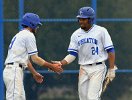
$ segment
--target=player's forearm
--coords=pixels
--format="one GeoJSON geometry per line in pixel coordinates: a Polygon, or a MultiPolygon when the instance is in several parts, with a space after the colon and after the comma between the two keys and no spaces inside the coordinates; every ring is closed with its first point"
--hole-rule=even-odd
{"type": "Polygon", "coordinates": [[[28,70],[34,75],[37,73],[33,66],[32,65],[30,61],[28,63],[28,70]]]}
{"type": "Polygon", "coordinates": [[[115,53],[113,52],[109,52],[108,55],[108,57],[110,69],[113,69],[115,64],[115,53]]]}
{"type": "Polygon", "coordinates": [[[31,58],[33,61],[35,63],[41,66],[49,68],[52,68],[52,63],[50,63],[44,60],[40,57],[36,55],[32,55],[31,58]]]}
{"type": "Polygon", "coordinates": [[[63,59],[63,60],[60,61],[60,62],[63,66],[68,64],[68,62],[67,61],[63,59]]]}
{"type": "Polygon", "coordinates": [[[70,54],[68,55],[61,61],[60,61],[62,65],[66,65],[69,64],[74,61],[76,57],[70,54]]]}

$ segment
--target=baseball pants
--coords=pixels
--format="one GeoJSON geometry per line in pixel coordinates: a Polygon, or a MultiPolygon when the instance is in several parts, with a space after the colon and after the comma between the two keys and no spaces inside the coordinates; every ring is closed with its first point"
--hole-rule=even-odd
{"type": "Polygon", "coordinates": [[[106,67],[105,63],[101,63],[103,64],[95,65],[97,64],[88,65],[80,66],[79,78],[79,82],[78,86],[79,96],[80,100],[100,100],[100,96],[102,91],[102,87],[106,72],[106,67]]]}
{"type": "Polygon", "coordinates": [[[6,89],[6,100],[26,100],[25,96],[25,92],[23,82],[23,69],[19,67],[19,64],[16,64],[12,65],[6,65],[6,66],[3,72],[3,77],[6,89]]]}

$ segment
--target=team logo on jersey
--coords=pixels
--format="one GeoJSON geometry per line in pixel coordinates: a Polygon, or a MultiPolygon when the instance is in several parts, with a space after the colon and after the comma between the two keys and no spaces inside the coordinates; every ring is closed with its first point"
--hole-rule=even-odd
{"type": "Polygon", "coordinates": [[[94,38],[84,38],[79,41],[78,42],[79,47],[80,46],[86,43],[90,43],[98,45],[97,44],[98,41],[94,38]]]}

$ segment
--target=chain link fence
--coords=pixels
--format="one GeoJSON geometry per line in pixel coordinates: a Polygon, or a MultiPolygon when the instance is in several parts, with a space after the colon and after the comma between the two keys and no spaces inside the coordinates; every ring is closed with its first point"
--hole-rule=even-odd
{"type": "MultiPolygon", "coordinates": [[[[132,1],[120,0],[117,1],[113,0],[108,1],[104,0],[3,0],[3,10],[4,18],[2,21],[4,28],[3,32],[4,38],[4,60],[7,53],[7,49],[12,37],[18,32],[20,28],[19,24],[21,20],[20,19],[24,13],[28,12],[32,12],[37,13],[40,17],[43,25],[38,32],[37,36],[37,44],[39,52],[39,55],[47,61],[63,59],[67,53],[67,47],[68,47],[71,34],[79,27],[76,17],[78,9],[83,6],[91,6],[95,9],[97,18],[96,23],[107,28],[110,34],[115,45],[116,55],[116,63],[119,68],[119,73],[118,71],[117,76],[112,83],[111,82],[106,91],[102,96],[102,100],[132,100],[132,70],[131,72],[132,66],[131,60],[132,58],[132,50],[131,41],[132,33],[131,35],[132,30],[131,25],[132,27],[132,20],[131,7],[132,1]],[[122,72],[121,69],[128,69],[122,72]]],[[[27,100],[79,100],[78,93],[78,72],[79,66],[76,61],[71,64],[66,66],[65,69],[71,72],[65,72],[59,75],[53,73],[47,72],[47,69],[43,69],[36,65],[34,65],[36,69],[40,71],[44,76],[44,82],[41,84],[36,83],[29,72],[25,71],[24,82],[27,100]]]]}

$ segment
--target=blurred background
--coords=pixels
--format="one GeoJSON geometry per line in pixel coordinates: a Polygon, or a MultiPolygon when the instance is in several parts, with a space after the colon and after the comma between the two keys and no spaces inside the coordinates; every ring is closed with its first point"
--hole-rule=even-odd
{"type": "MultiPolygon", "coordinates": [[[[39,55],[41,57],[48,61],[55,60],[60,60],[64,58],[67,54],[67,50],[69,43],[71,34],[79,27],[76,17],[78,11],[80,7],[87,6],[92,6],[96,13],[96,17],[95,23],[104,27],[108,29],[109,34],[110,34],[114,44],[116,53],[116,63],[119,69],[117,72],[117,77],[113,81],[108,87],[106,91],[102,96],[102,100],[132,100],[132,10],[131,12],[132,6],[132,0],[73,0],[0,0],[0,59],[1,57],[0,64],[0,100],[5,100],[5,95],[4,86],[2,78],[2,74],[4,66],[3,64],[7,54],[8,46],[13,36],[21,29],[20,22],[23,15],[27,12],[32,12],[37,14],[40,16],[43,26],[41,26],[36,36],[39,55]]],[[[46,68],[42,68],[34,63],[35,70],[36,68],[39,72],[44,75],[44,82],[41,84],[36,83],[31,74],[26,69],[25,74],[24,81],[27,100],[79,100],[78,95],[78,74],[79,66],[76,59],[74,62],[64,67],[65,71],[60,75],[50,72],[48,72],[46,68]]]]}

